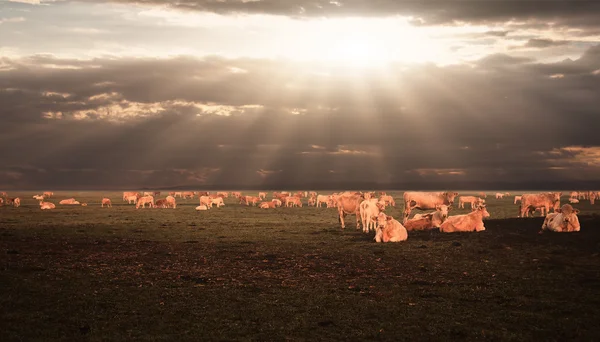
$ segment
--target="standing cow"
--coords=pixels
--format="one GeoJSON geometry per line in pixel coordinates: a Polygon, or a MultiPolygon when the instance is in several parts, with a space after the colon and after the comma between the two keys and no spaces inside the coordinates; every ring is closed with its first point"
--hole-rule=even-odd
{"type": "Polygon", "coordinates": [[[434,209],[439,205],[443,205],[452,206],[455,198],[459,194],[456,192],[405,192],[403,195],[405,205],[404,214],[404,221],[405,223],[413,209],[427,210],[434,209]]]}

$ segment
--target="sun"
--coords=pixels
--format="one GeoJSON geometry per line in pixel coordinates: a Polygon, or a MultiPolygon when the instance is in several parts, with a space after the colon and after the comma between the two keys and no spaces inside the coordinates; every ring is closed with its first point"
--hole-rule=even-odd
{"type": "Polygon", "coordinates": [[[331,45],[324,52],[323,59],[330,62],[339,63],[349,66],[359,67],[380,66],[390,59],[388,50],[378,41],[370,37],[367,34],[357,33],[342,37],[333,41],[331,45]]]}

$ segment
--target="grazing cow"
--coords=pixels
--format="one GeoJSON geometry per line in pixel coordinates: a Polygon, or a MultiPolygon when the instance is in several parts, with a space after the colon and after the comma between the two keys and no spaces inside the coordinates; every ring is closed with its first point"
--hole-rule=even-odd
{"type": "Polygon", "coordinates": [[[520,201],[522,200],[522,196],[514,196],[514,204],[515,204],[520,201]]]}
{"type": "Polygon", "coordinates": [[[440,227],[440,232],[450,233],[453,232],[468,232],[477,231],[477,232],[485,230],[485,227],[483,223],[483,218],[486,218],[490,216],[489,212],[487,210],[485,205],[481,205],[475,208],[477,209],[468,214],[464,215],[460,215],[450,216],[440,227]]]}
{"type": "MultiPolygon", "coordinates": [[[[446,205],[437,205],[434,212],[425,213],[421,214],[415,214],[412,220],[418,220],[423,218],[430,217],[431,223],[432,228],[439,228],[443,222],[447,219],[449,211],[453,208],[446,205]]],[[[404,226],[408,229],[407,223],[411,220],[407,220],[404,226]]],[[[417,223],[412,223],[415,224],[417,223]]]]}
{"type": "Polygon", "coordinates": [[[278,199],[272,199],[271,202],[275,203],[276,208],[277,207],[281,207],[282,205],[282,201],[278,199]]]}
{"type": "Polygon", "coordinates": [[[200,201],[199,203],[200,205],[204,205],[210,208],[212,207],[211,202],[212,204],[212,199],[208,196],[200,196],[199,201],[200,201]]]}
{"type": "Polygon", "coordinates": [[[154,208],[167,208],[168,206],[167,200],[165,199],[159,199],[155,201],[154,208]]]}
{"type": "Polygon", "coordinates": [[[169,195],[169,196],[166,197],[167,205],[167,207],[176,208],[176,200],[174,196],[169,195]]]}
{"type": "Polygon", "coordinates": [[[183,192],[182,193],[182,198],[187,199],[191,199],[195,196],[195,192],[187,191],[183,192]]]}
{"type": "Polygon", "coordinates": [[[445,205],[450,206],[453,204],[455,197],[459,194],[456,192],[405,192],[403,196],[405,205],[404,214],[404,222],[406,221],[413,209],[418,209],[422,210],[435,209],[439,205],[445,205]]]}
{"type": "Polygon", "coordinates": [[[126,197],[128,204],[131,204],[136,203],[141,196],[138,194],[134,195],[131,195],[126,197]]]}
{"type": "Polygon", "coordinates": [[[501,199],[506,195],[503,193],[496,193],[495,196],[496,199],[501,199]]]}
{"type": "Polygon", "coordinates": [[[358,230],[359,228],[360,208],[360,204],[365,198],[360,194],[346,192],[341,195],[337,198],[337,205],[340,223],[343,230],[345,227],[344,217],[347,215],[355,215],[356,219],[356,225],[358,230]]]}
{"type": "Polygon", "coordinates": [[[529,217],[529,210],[534,210],[538,208],[543,208],[541,211],[541,215],[544,216],[548,214],[550,209],[552,208],[555,210],[560,207],[560,196],[563,194],[560,192],[546,192],[548,193],[530,194],[523,194],[522,196],[520,208],[519,213],[519,217],[529,217]]]}
{"type": "Polygon", "coordinates": [[[208,207],[205,205],[200,205],[196,207],[195,210],[200,211],[208,210],[208,207]]]}
{"type": "Polygon", "coordinates": [[[360,214],[363,230],[364,233],[368,233],[371,229],[374,230],[376,229],[376,218],[379,214],[379,213],[385,209],[385,203],[375,198],[372,199],[366,199],[360,203],[360,214]]]}
{"type": "Polygon", "coordinates": [[[574,204],[579,203],[579,200],[576,198],[569,198],[569,203],[574,204]]]}
{"type": "Polygon", "coordinates": [[[151,209],[154,205],[154,200],[153,196],[143,196],[139,198],[136,203],[136,209],[138,209],[140,207],[145,208],[145,205],[148,204],[151,209]]]}
{"type": "Polygon", "coordinates": [[[261,202],[259,206],[259,208],[266,209],[272,208],[276,208],[276,203],[271,201],[272,202],[261,202]]]}
{"type": "Polygon", "coordinates": [[[139,192],[123,192],[123,201],[126,201],[130,203],[130,198],[134,196],[135,196],[137,201],[138,196],[140,196],[139,192]]]}
{"type": "Polygon", "coordinates": [[[5,192],[0,192],[0,197],[8,197],[7,193],[5,192]]]}
{"type": "Polygon", "coordinates": [[[101,207],[104,207],[106,205],[108,207],[112,207],[112,204],[110,199],[108,198],[103,198],[101,202],[101,207]]]}
{"type": "Polygon", "coordinates": [[[391,216],[389,216],[382,212],[380,212],[377,217],[377,225],[375,239],[376,243],[385,242],[383,243],[392,242],[397,242],[406,241],[408,237],[407,231],[405,227],[391,216]]]}
{"type": "Polygon", "coordinates": [[[39,201],[42,201],[46,198],[42,195],[34,195],[33,198],[39,201]]]}
{"type": "Polygon", "coordinates": [[[81,206],[85,206],[84,207],[88,205],[87,203],[81,203],[81,206]]]}
{"type": "Polygon", "coordinates": [[[217,196],[222,196],[224,198],[228,198],[229,195],[228,192],[217,192],[217,196]]]}
{"type": "Polygon", "coordinates": [[[554,232],[575,232],[580,231],[580,225],[579,220],[577,215],[580,211],[577,209],[573,209],[572,205],[566,204],[561,207],[562,208],[557,209],[555,213],[551,213],[547,215],[545,219],[541,229],[539,233],[541,234],[546,230],[554,232]]]}
{"type": "Polygon", "coordinates": [[[214,205],[218,206],[217,207],[217,208],[221,207],[225,205],[222,197],[216,197],[218,198],[211,199],[211,204],[210,202],[211,208],[214,205]]]}
{"type": "Polygon", "coordinates": [[[470,203],[471,209],[473,209],[477,206],[485,203],[485,200],[481,198],[473,196],[459,196],[459,203],[458,207],[461,208],[465,208],[465,203],[470,203]]]}
{"type": "Polygon", "coordinates": [[[487,194],[484,192],[480,192],[478,193],[479,197],[484,198],[484,199],[487,198],[487,194]]]}
{"type": "Polygon", "coordinates": [[[43,192],[43,196],[47,198],[49,198],[53,196],[55,194],[52,192],[43,192]]]}
{"type": "Polygon", "coordinates": [[[316,199],[316,207],[321,207],[321,203],[325,203],[327,207],[327,205],[331,198],[331,196],[322,195],[318,195],[316,199]]]}
{"type": "Polygon", "coordinates": [[[395,201],[392,196],[387,195],[383,195],[380,197],[380,201],[382,201],[386,204],[384,205],[391,205],[391,206],[395,207],[395,201]]]}
{"type": "Polygon", "coordinates": [[[298,207],[302,207],[303,205],[300,199],[301,198],[299,198],[295,196],[290,196],[292,197],[287,197],[285,201],[285,206],[287,207],[291,207],[293,206],[298,207]]]}
{"type": "Polygon", "coordinates": [[[40,201],[40,208],[43,210],[48,210],[55,209],[55,205],[51,202],[40,201]]]}
{"type": "Polygon", "coordinates": [[[70,199],[65,199],[60,201],[59,204],[62,205],[78,205],[81,203],[72,198],[68,198],[70,199]]]}

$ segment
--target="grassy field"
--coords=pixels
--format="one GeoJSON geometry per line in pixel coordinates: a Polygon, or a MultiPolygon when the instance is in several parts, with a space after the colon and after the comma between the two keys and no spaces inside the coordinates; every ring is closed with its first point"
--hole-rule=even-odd
{"type": "MultiPolygon", "coordinates": [[[[502,200],[487,198],[489,218],[484,232],[443,234],[436,231],[410,233],[407,243],[375,244],[373,235],[356,231],[353,216],[348,219],[346,230],[341,230],[334,209],[308,207],[265,210],[240,205],[228,198],[225,207],[203,212],[194,211],[197,200],[178,200],[178,209],[139,209],[123,203],[119,193],[81,192],[55,192],[54,203],[71,196],[90,206],[57,206],[56,210],[42,212],[30,192],[9,193],[23,198],[21,208],[0,207],[0,329],[3,341],[142,340],[210,341],[215,340],[301,341],[306,340],[520,340],[535,341],[596,340],[600,334],[600,209],[600,204],[593,206],[586,201],[574,206],[580,210],[581,233],[538,235],[543,218],[518,219],[512,196],[502,200]],[[100,198],[108,195],[113,201],[114,208],[100,208],[100,198]]],[[[402,217],[401,191],[393,194],[398,205],[385,211],[393,216],[402,217]]],[[[468,213],[455,208],[450,214],[468,213]]]]}

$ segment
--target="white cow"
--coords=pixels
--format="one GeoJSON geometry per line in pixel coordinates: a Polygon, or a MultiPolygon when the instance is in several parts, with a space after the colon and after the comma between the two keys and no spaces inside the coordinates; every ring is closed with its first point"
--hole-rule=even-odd
{"type": "Polygon", "coordinates": [[[381,211],[377,217],[377,225],[375,239],[376,243],[385,242],[397,242],[406,241],[408,237],[408,233],[405,227],[391,216],[389,216],[382,212],[381,211]]]}
{"type": "Polygon", "coordinates": [[[376,197],[368,200],[366,199],[360,203],[360,215],[362,223],[363,232],[367,233],[371,230],[376,230],[376,218],[379,214],[379,213],[385,209],[385,202],[379,201],[376,197]]]}

